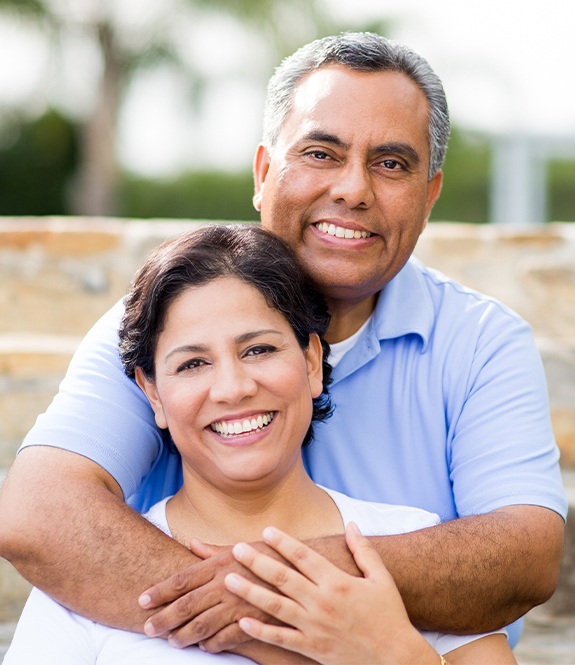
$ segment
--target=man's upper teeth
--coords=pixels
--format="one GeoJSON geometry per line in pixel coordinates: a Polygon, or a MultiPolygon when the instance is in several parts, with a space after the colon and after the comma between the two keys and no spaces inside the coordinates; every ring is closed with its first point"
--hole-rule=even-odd
{"type": "Polygon", "coordinates": [[[342,238],[350,239],[352,238],[357,239],[370,237],[372,234],[366,231],[354,230],[338,226],[332,223],[322,222],[316,224],[316,228],[323,233],[342,238]]]}
{"type": "Polygon", "coordinates": [[[248,419],[233,421],[220,421],[212,423],[210,426],[213,431],[226,436],[240,434],[260,429],[268,425],[274,418],[274,412],[270,412],[265,414],[261,414],[248,419]]]}

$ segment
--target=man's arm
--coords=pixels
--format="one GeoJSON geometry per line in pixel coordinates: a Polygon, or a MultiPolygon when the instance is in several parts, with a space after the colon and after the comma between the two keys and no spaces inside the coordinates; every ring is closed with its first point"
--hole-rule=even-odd
{"type": "MultiPolygon", "coordinates": [[[[532,506],[514,506],[499,509],[487,514],[463,518],[411,533],[370,539],[377,549],[399,588],[411,619],[418,627],[450,633],[475,633],[489,631],[507,625],[550,596],[556,585],[562,550],[564,524],[562,518],[551,510],[532,506]]],[[[242,640],[239,628],[230,627],[230,622],[244,616],[239,610],[234,615],[232,601],[222,585],[227,572],[238,571],[230,551],[225,551],[198,565],[212,567],[214,574],[210,586],[219,586],[219,592],[205,588],[197,589],[193,579],[181,574],[147,591],[152,601],[147,607],[158,607],[180,598],[150,619],[157,635],[174,630],[173,641],[181,646],[203,640],[209,650],[217,651],[234,648],[236,640],[242,640]],[[194,606],[198,591],[203,594],[207,592],[213,598],[209,627],[202,618],[186,624],[182,619],[186,609],[194,606]],[[220,634],[213,633],[224,628],[220,634]]],[[[357,568],[342,536],[314,540],[310,545],[343,570],[358,575],[357,568]]]]}
{"type": "Polygon", "coordinates": [[[34,446],[21,451],[8,475],[0,496],[0,555],[10,561],[24,577],[66,606],[91,619],[120,628],[141,631],[147,614],[139,608],[137,598],[145,587],[168,576],[197,560],[187,549],[152,525],[124,503],[121,490],[111,476],[95,463],[77,454],[50,447],[34,446]]]}

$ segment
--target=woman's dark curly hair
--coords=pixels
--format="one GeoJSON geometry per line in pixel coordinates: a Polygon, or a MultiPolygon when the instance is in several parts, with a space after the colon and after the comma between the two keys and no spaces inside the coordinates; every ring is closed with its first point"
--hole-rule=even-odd
{"type": "MultiPolygon", "coordinates": [[[[331,415],[332,407],[328,392],[332,369],[328,362],[329,346],[323,338],[330,319],[325,301],[299,266],[293,252],[282,240],[258,226],[245,224],[228,225],[214,224],[201,227],[166,241],[152,252],[136,275],[131,290],[125,299],[125,312],[119,332],[120,340],[120,355],[126,374],[132,379],[138,366],[149,380],[155,379],[154,357],[159,336],[164,328],[166,315],[171,303],[189,287],[200,286],[220,277],[235,277],[256,288],[264,297],[268,305],[282,313],[292,328],[301,350],[307,349],[311,333],[319,334],[323,350],[323,393],[314,399],[312,421],[323,421],[331,415]]],[[[313,436],[313,431],[311,423],[302,445],[307,445],[313,436]]]]}

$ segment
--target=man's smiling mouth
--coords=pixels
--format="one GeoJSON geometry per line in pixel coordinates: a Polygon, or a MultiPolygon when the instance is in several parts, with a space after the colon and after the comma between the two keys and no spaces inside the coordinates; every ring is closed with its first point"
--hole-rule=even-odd
{"type": "Polygon", "coordinates": [[[372,237],[370,236],[374,235],[366,231],[354,230],[335,225],[336,224],[325,222],[320,222],[314,225],[320,232],[326,234],[340,238],[351,239],[359,239],[372,237]]]}
{"type": "Polygon", "coordinates": [[[275,416],[275,412],[270,412],[242,420],[226,421],[217,421],[209,425],[213,431],[223,436],[235,436],[262,429],[268,426],[275,416]]]}

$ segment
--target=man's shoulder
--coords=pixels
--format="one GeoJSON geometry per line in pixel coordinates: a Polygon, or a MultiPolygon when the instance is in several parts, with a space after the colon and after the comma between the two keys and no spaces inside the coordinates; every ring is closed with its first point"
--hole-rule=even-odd
{"type": "Polygon", "coordinates": [[[405,268],[416,276],[422,287],[429,296],[434,307],[435,313],[443,313],[451,311],[458,312],[460,316],[464,316],[466,312],[472,313],[477,310],[478,316],[480,311],[488,309],[495,315],[499,315],[505,318],[512,319],[518,322],[524,320],[517,312],[497,298],[484,292],[479,291],[460,282],[437,269],[428,266],[412,256],[405,268]]]}

